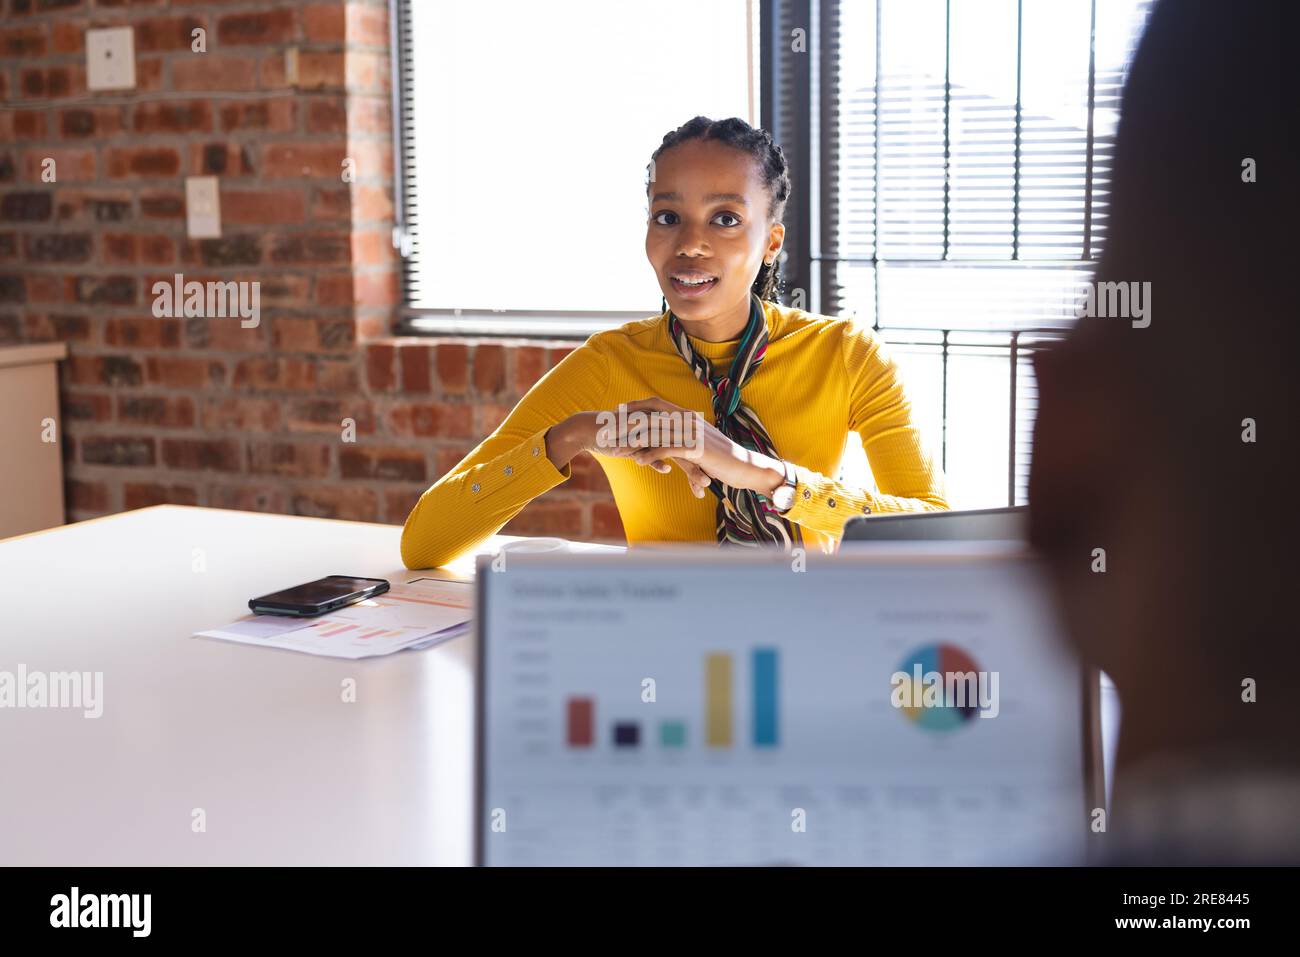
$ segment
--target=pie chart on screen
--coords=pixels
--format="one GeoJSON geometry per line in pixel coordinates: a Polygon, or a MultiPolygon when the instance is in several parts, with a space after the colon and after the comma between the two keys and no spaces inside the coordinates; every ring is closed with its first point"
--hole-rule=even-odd
{"type": "MultiPolygon", "coordinates": [[[[933,644],[916,648],[901,661],[897,670],[909,676],[904,686],[904,700],[920,700],[921,689],[912,687],[917,666],[923,676],[936,672],[945,678],[950,673],[979,673],[979,667],[971,656],[959,646],[948,644],[933,644]]],[[[977,697],[970,697],[964,706],[946,705],[927,707],[904,707],[900,709],[917,727],[930,732],[947,732],[962,726],[977,716],[979,710],[977,697]]],[[[973,695],[976,686],[972,683],[971,690],[973,695]]]]}

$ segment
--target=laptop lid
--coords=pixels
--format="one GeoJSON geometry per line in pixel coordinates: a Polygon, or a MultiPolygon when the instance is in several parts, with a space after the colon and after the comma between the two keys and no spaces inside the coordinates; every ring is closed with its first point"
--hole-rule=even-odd
{"type": "Polygon", "coordinates": [[[624,556],[511,556],[501,571],[485,555],[478,564],[478,650],[476,860],[487,865],[958,864],[1036,862],[1081,859],[1095,796],[1094,751],[1084,672],[1060,639],[1033,560],[1007,548],[892,545],[821,558],[799,571],[780,553],[744,553],[719,560],[717,549],[633,550],[624,556]]]}
{"type": "Polygon", "coordinates": [[[1022,541],[1026,538],[1028,507],[1023,506],[990,509],[890,514],[856,517],[846,522],[843,538],[845,542],[868,541],[1022,541]]]}

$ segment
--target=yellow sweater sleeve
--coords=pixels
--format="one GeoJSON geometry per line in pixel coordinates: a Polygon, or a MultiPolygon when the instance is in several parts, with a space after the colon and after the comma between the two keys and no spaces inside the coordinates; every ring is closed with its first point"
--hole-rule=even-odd
{"type": "Polygon", "coordinates": [[[879,492],[843,483],[796,464],[797,478],[794,504],[785,516],[792,522],[839,538],[848,518],[880,512],[932,511],[947,509],[942,473],[926,451],[911,418],[911,408],[893,359],[886,352],[873,332],[844,323],[843,356],[850,394],[849,427],[860,435],[879,492]]]}
{"type": "Polygon", "coordinates": [[[559,471],[548,457],[544,439],[547,429],[576,412],[601,409],[609,380],[609,357],[589,339],[536,382],[494,432],[422,495],[405,522],[401,539],[402,560],[408,568],[436,567],[449,563],[496,533],[534,498],[572,477],[570,464],[559,471]]]}

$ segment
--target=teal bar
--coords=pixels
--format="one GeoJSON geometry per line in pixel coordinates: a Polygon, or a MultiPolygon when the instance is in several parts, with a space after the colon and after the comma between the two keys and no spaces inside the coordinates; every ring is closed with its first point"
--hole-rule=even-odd
{"type": "Polygon", "coordinates": [[[676,748],[686,746],[686,730],[685,723],[681,721],[663,721],[660,726],[660,743],[662,747],[676,748]]]}

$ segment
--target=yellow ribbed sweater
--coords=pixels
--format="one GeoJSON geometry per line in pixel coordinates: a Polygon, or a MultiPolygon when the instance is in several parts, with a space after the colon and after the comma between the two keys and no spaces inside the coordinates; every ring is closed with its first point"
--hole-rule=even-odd
{"type": "MultiPolygon", "coordinates": [[[[799,484],[787,519],[801,526],[806,547],[834,551],[848,517],[879,512],[945,510],[942,474],[923,449],[896,367],[872,332],[844,319],[826,317],[763,301],[770,341],[764,360],[743,389],[743,401],[759,415],[780,457],[796,465],[799,484]],[[861,436],[878,492],[835,481],[850,429],[861,436]]],[[[491,435],[422,495],[405,522],[401,542],[402,559],[408,568],[434,567],[452,561],[497,532],[535,497],[571,478],[571,464],[558,471],[546,455],[545,432],[577,411],[617,410],[617,404],[657,396],[713,419],[709,393],[668,339],[666,313],[595,334],[541,378],[491,435]]],[[[629,543],[650,542],[715,541],[716,496],[694,497],[680,468],[665,474],[627,459],[593,453],[608,478],[629,543]]],[[[692,346],[719,370],[734,357],[739,341],[709,342],[691,337],[692,346]]]]}

